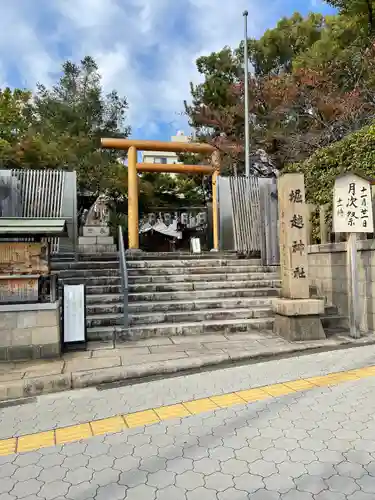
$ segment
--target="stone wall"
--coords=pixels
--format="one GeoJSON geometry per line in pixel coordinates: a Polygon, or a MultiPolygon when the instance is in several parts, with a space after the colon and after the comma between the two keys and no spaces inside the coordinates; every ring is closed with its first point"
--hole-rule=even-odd
{"type": "Polygon", "coordinates": [[[28,359],[49,358],[59,357],[61,345],[60,338],[60,329],[59,302],[53,303],[23,304],[0,305],[0,361],[11,361],[28,359]]]}
{"type": "MultiPolygon", "coordinates": [[[[348,316],[348,287],[346,243],[330,243],[332,244],[312,245],[308,247],[309,254],[308,258],[310,285],[316,288],[319,296],[324,296],[328,304],[337,306],[341,315],[348,316]]],[[[358,269],[359,283],[358,285],[360,297],[359,304],[360,304],[361,330],[366,331],[375,331],[375,240],[361,240],[357,242],[358,246],[358,269]]]]}

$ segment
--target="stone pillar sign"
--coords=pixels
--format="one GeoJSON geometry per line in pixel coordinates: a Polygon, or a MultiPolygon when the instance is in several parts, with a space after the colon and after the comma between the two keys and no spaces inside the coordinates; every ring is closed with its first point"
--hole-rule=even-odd
{"type": "Polygon", "coordinates": [[[317,299],[309,299],[308,263],[307,244],[308,209],[305,200],[304,174],[293,173],[280,176],[278,180],[279,222],[280,254],[281,288],[281,298],[275,299],[273,307],[275,314],[274,332],[290,340],[310,340],[326,338],[324,332],[319,315],[324,312],[324,301],[317,299]]]}
{"type": "Polygon", "coordinates": [[[282,297],[287,298],[304,299],[309,298],[309,284],[307,276],[308,261],[307,260],[307,206],[305,202],[304,181],[302,174],[288,174],[280,177],[278,183],[280,238],[280,259],[282,286],[282,297]]]}

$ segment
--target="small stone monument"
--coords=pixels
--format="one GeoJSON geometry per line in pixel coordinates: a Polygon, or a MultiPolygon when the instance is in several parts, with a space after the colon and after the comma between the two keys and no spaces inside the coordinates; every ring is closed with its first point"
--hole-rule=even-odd
{"type": "Polygon", "coordinates": [[[281,286],[281,298],[275,299],[273,306],[275,314],[274,333],[292,341],[305,340],[316,340],[326,338],[319,315],[324,312],[324,299],[311,299],[309,293],[307,242],[307,207],[305,200],[304,175],[297,173],[281,175],[278,179],[279,221],[281,286]]]}
{"type": "Polygon", "coordinates": [[[114,238],[110,234],[110,229],[108,224],[109,218],[109,212],[107,204],[107,197],[104,195],[100,195],[92,206],[88,212],[83,228],[83,235],[79,237],[79,252],[86,253],[116,252],[116,246],[114,243],[114,238]]]}

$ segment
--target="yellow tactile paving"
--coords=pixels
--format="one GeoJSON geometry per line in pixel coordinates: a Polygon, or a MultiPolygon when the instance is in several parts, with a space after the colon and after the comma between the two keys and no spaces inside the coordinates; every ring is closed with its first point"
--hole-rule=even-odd
{"type": "Polygon", "coordinates": [[[289,394],[293,392],[295,392],[295,390],[282,383],[278,384],[275,384],[263,387],[262,389],[267,393],[271,395],[272,396],[277,396],[289,394]]]}
{"type": "Polygon", "coordinates": [[[164,420],[174,418],[179,418],[191,415],[191,414],[184,405],[180,404],[175,404],[177,405],[173,405],[157,408],[154,410],[158,417],[162,420],[164,420]]]}
{"type": "Polygon", "coordinates": [[[373,367],[367,367],[359,369],[352,370],[346,373],[352,373],[350,374],[356,375],[360,378],[364,378],[366,377],[375,375],[375,366],[371,366],[373,367]]]}
{"type": "Polygon", "coordinates": [[[314,385],[306,380],[302,379],[300,380],[298,380],[284,383],[284,385],[291,388],[292,390],[297,391],[301,391],[311,389],[315,386],[314,385]]]}
{"type": "Polygon", "coordinates": [[[138,412],[128,415],[124,415],[125,421],[129,428],[138,427],[155,423],[159,422],[160,420],[154,410],[147,410],[145,411],[138,412]]]}
{"type": "Polygon", "coordinates": [[[352,373],[348,372],[347,373],[343,372],[343,373],[333,376],[332,379],[338,382],[342,382],[354,380],[359,380],[359,377],[356,375],[352,373]]]}
{"type": "Polygon", "coordinates": [[[334,377],[332,375],[329,375],[325,376],[321,376],[313,377],[305,379],[306,381],[311,383],[313,386],[322,387],[331,385],[335,383],[334,377]]]}
{"type": "Polygon", "coordinates": [[[248,389],[250,390],[237,391],[236,393],[239,397],[247,402],[250,402],[262,400],[271,398],[271,395],[265,392],[264,390],[260,389],[248,389]]]}
{"type": "Polygon", "coordinates": [[[225,408],[233,406],[239,404],[244,404],[245,401],[239,396],[235,393],[231,393],[231,394],[220,395],[211,397],[210,399],[217,405],[222,408],[225,408]]]}
{"type": "Polygon", "coordinates": [[[1,440],[0,443],[0,456],[3,456],[10,455],[16,452],[17,439],[15,438],[10,438],[12,439],[1,440]]]}
{"type": "Polygon", "coordinates": [[[77,425],[56,429],[56,444],[63,444],[80,440],[85,439],[92,436],[91,428],[89,423],[77,425]]]}
{"type": "Polygon", "coordinates": [[[214,410],[218,408],[218,405],[213,402],[210,398],[203,398],[205,399],[201,399],[185,402],[183,404],[191,414],[198,414],[214,410]]]}
{"type": "Polygon", "coordinates": [[[26,452],[57,444],[64,444],[85,439],[98,435],[120,432],[126,428],[140,427],[152,424],[171,418],[182,418],[194,414],[199,414],[221,408],[225,408],[240,404],[263,400],[287,394],[313,389],[317,387],[324,387],[375,376],[375,366],[368,367],[302,379],[239,391],[230,394],[216,395],[209,397],[156,408],[130,414],[111,417],[82,424],[8,439],[0,440],[0,456],[9,455],[19,452],[26,452]]]}
{"type": "Polygon", "coordinates": [[[116,417],[106,418],[101,420],[90,422],[91,427],[93,435],[101,435],[120,432],[126,428],[127,426],[123,417],[118,416],[116,417]]]}
{"type": "Polygon", "coordinates": [[[45,432],[41,432],[36,434],[30,435],[22,436],[18,438],[17,447],[17,452],[25,452],[46,447],[52,447],[55,443],[55,435],[54,431],[49,431],[45,432]]]}

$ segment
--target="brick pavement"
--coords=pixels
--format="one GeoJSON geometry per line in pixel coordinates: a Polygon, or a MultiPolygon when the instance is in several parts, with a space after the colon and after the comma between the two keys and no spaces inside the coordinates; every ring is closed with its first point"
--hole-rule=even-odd
{"type": "Polygon", "coordinates": [[[351,370],[375,363],[375,345],[351,349],[327,352],[259,363],[251,365],[235,366],[228,368],[152,381],[139,384],[120,386],[105,386],[104,390],[90,388],[45,395],[20,401],[28,404],[20,404],[13,406],[8,402],[0,403],[0,439],[64,427],[85,422],[177,403],[197,399],[244,390],[250,388],[327,374],[333,372],[351,370]]]}
{"type": "Polygon", "coordinates": [[[310,500],[369,500],[375,497],[375,422],[373,417],[375,380],[373,376],[328,387],[320,387],[247,404],[242,404],[146,426],[127,429],[121,432],[19,454],[0,457],[0,500],[114,500],[310,500]]]}
{"type": "MultiPolygon", "coordinates": [[[[375,441],[374,400],[375,376],[355,380],[351,380],[328,387],[318,387],[258,401],[221,408],[185,417],[134,428],[24,453],[0,456],[0,500],[84,500],[88,499],[149,500],[249,500],[369,500],[375,498],[375,441]]],[[[49,409],[54,417],[66,415],[66,425],[72,422],[69,403],[75,401],[78,421],[84,422],[84,407],[91,400],[89,411],[92,419],[92,408],[120,399],[124,410],[125,399],[132,410],[181,401],[185,396],[206,397],[264,383],[272,383],[309,376],[327,375],[332,371],[358,369],[375,360],[375,347],[370,347],[318,354],[223,370],[97,392],[92,389],[41,397],[31,404],[5,408],[0,411],[0,429],[8,428],[8,435],[13,435],[12,420],[19,416],[25,425],[19,427],[20,435],[27,427],[27,421],[39,419],[39,429],[49,409]]]]}
{"type": "Polygon", "coordinates": [[[293,354],[315,350],[328,350],[346,346],[371,345],[375,343],[375,334],[370,334],[359,339],[353,339],[341,333],[320,341],[289,342],[268,332],[226,335],[213,334],[209,335],[152,338],[146,340],[121,344],[116,349],[110,344],[96,343],[89,345],[86,351],[67,353],[60,360],[10,363],[0,363],[0,401],[68,390],[72,388],[83,388],[105,383],[157,375],[173,374],[179,372],[232,363],[258,360],[263,358],[293,354]]]}

